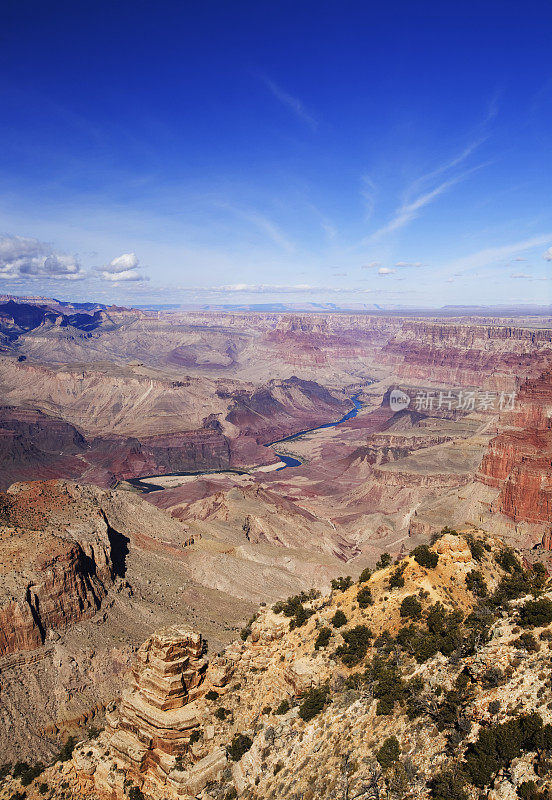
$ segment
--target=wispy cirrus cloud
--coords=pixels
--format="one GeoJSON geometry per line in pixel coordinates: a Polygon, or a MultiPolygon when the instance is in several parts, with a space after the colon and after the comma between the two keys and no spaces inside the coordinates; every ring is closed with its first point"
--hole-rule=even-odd
{"type": "Polygon", "coordinates": [[[295,244],[291,241],[279,225],[268,217],[258,212],[240,208],[230,203],[226,203],[218,202],[217,207],[229,212],[237,217],[253,226],[270,240],[284,250],[290,253],[296,250],[295,244]]]}
{"type": "Polygon", "coordinates": [[[482,164],[457,173],[457,169],[468,160],[489,137],[488,126],[498,113],[497,97],[491,99],[485,118],[471,133],[471,141],[456,154],[410,183],[404,191],[402,202],[395,211],[389,221],[363,240],[363,244],[376,241],[403,228],[418,217],[423,209],[434,202],[442,195],[486,165],[482,164]]]}
{"type": "Polygon", "coordinates": [[[278,101],[295,115],[299,119],[310,127],[313,132],[317,131],[319,123],[311,114],[300,99],[288,93],[278,84],[267,76],[261,75],[260,79],[278,101]]]}
{"type": "Polygon", "coordinates": [[[547,244],[552,238],[552,232],[516,242],[510,244],[484,248],[469,255],[454,260],[447,265],[448,268],[465,271],[471,269],[483,267],[498,261],[511,258],[513,255],[547,244]]]}
{"type": "Polygon", "coordinates": [[[361,179],[361,188],[360,193],[365,206],[365,217],[367,221],[374,213],[377,191],[377,187],[374,181],[367,175],[363,175],[361,179]]]}
{"type": "MultiPolygon", "coordinates": [[[[422,209],[432,203],[440,196],[453,187],[481,168],[480,165],[464,172],[457,176],[442,182],[434,188],[419,195],[409,202],[403,203],[395,212],[390,221],[381,227],[368,237],[363,240],[363,243],[373,242],[404,227],[418,217],[422,209]]],[[[406,193],[410,194],[410,190],[406,193]]]]}

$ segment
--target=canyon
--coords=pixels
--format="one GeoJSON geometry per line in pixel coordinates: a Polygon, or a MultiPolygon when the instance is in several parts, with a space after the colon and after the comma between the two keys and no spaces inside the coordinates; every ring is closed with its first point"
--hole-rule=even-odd
{"type": "MultiPolygon", "coordinates": [[[[147,711],[148,729],[138,734],[137,709],[152,702],[173,673],[172,658],[201,662],[198,652],[182,654],[172,632],[147,645],[156,655],[149,690],[140,684],[147,660],[139,648],[156,631],[202,632],[212,653],[231,647],[186,687],[193,695],[175,709],[186,718],[196,700],[205,709],[204,691],[224,692],[209,676],[232,661],[236,635],[259,606],[312,590],[323,593],[343,573],[355,579],[387,553],[400,559],[444,528],[484,530],[550,568],[552,561],[552,319],[545,317],[375,314],[146,311],[39,299],[23,301],[7,297],[0,305],[0,564],[0,745],[15,758],[50,758],[61,741],[90,727],[106,725],[106,736],[120,740],[119,755],[138,786],[142,782],[129,736],[156,741],[155,712],[147,711]],[[125,691],[129,701],[114,715],[113,704],[125,691]],[[392,404],[395,389],[407,397],[400,409],[392,404]],[[340,422],[352,408],[358,397],[359,413],[340,422]],[[140,668],[130,689],[126,673],[140,668]]],[[[228,767],[215,734],[212,750],[186,740],[191,728],[184,727],[183,748],[143,755],[154,795],[166,781],[178,793],[202,774],[220,776],[228,767]],[[166,757],[206,761],[194,774],[174,775],[166,757]]],[[[103,739],[103,791],[122,798],[125,789],[108,777],[114,762],[103,739]]],[[[275,682],[303,692],[301,673],[292,669],[275,682]]],[[[279,620],[264,609],[258,619],[279,629],[279,620]]],[[[79,771],[80,791],[92,787],[85,766],[79,771]]],[[[266,634],[252,624],[252,645],[266,634]]]]}

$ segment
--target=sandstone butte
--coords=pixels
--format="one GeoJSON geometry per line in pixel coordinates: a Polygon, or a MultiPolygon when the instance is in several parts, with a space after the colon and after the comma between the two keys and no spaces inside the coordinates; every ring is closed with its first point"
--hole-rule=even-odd
{"type": "Polygon", "coordinates": [[[125,796],[129,782],[139,786],[148,795],[193,796],[208,781],[219,777],[226,763],[225,749],[218,749],[188,768],[184,768],[184,761],[190,762],[192,733],[198,734],[202,713],[197,701],[205,692],[205,678],[208,662],[203,656],[202,636],[175,625],[157,632],[139,648],[129,679],[129,685],[123,694],[117,709],[107,714],[106,726],[99,743],[77,751],[74,757],[83,792],[92,789],[107,797],[120,798],[125,796]]]}

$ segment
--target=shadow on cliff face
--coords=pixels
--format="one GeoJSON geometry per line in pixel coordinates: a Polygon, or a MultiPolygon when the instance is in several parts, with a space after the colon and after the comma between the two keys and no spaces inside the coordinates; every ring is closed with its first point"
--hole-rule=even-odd
{"type": "Polygon", "coordinates": [[[129,546],[130,538],[112,528],[104,514],[104,518],[107,526],[107,532],[110,545],[110,556],[114,575],[122,578],[125,577],[127,568],[126,559],[129,552],[129,546]]]}

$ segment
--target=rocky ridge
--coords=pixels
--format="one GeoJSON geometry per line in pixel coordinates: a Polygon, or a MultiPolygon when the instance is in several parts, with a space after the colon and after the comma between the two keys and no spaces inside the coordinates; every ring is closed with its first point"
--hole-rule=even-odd
{"type": "MultiPolygon", "coordinates": [[[[142,646],[128,689],[104,734],[76,748],[71,765],[50,768],[40,776],[50,792],[64,785],[61,796],[183,798],[307,798],[364,797],[513,800],[519,797],[547,798],[552,779],[548,758],[552,748],[552,695],[549,684],[549,644],[552,639],[552,599],[546,571],[536,563],[530,566],[497,540],[473,528],[460,533],[444,531],[431,548],[418,548],[398,563],[379,567],[356,584],[343,578],[335,582],[331,596],[305,595],[260,611],[243,635],[205,668],[200,656],[200,637],[178,628],[160,632],[142,646]],[[170,729],[171,705],[188,720],[170,729]]],[[[17,788],[16,779],[7,777],[0,798],[17,788]]],[[[35,800],[35,783],[28,793],[35,800]]]]}

